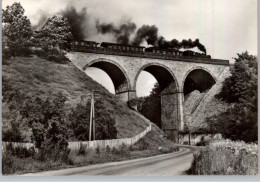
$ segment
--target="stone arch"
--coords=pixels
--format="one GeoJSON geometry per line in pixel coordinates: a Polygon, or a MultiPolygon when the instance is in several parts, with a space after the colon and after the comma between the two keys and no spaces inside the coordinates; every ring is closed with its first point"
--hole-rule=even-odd
{"type": "Polygon", "coordinates": [[[211,86],[213,85],[217,82],[217,78],[216,77],[210,70],[205,67],[198,66],[194,66],[196,67],[193,67],[186,72],[182,81],[182,87],[181,85],[182,93],[183,91],[184,95],[186,95],[185,92],[185,82],[188,82],[185,80],[187,80],[189,75],[193,73],[192,72],[198,71],[202,71],[205,75],[206,77],[206,75],[210,78],[206,80],[212,80],[211,84],[208,85],[212,85],[209,87],[213,87],[211,86]]]}
{"type": "MultiPolygon", "coordinates": [[[[180,87],[179,89],[179,85],[176,77],[172,71],[166,66],[162,64],[158,63],[149,63],[147,64],[142,66],[138,71],[136,75],[134,80],[133,89],[136,90],[136,86],[137,80],[139,76],[142,71],[146,71],[145,69],[152,66],[157,67],[159,67],[168,72],[173,80],[176,86],[176,91],[179,91],[180,87]]],[[[158,78],[159,74],[157,77],[153,74],[155,73],[151,73],[156,79],[159,83],[158,78]]],[[[149,70],[148,72],[150,73],[149,70]]]]}
{"type": "Polygon", "coordinates": [[[135,77],[134,84],[134,89],[136,89],[136,84],[138,77],[141,72],[142,71],[146,71],[150,73],[155,77],[159,84],[161,92],[160,97],[160,103],[161,101],[160,108],[157,112],[159,113],[161,122],[157,122],[159,126],[166,133],[167,137],[175,142],[177,142],[178,138],[178,133],[181,122],[181,114],[179,96],[179,86],[176,79],[175,75],[172,72],[167,66],[157,63],[150,63],[141,67],[138,71],[135,77]]]}
{"type": "Polygon", "coordinates": [[[114,85],[115,91],[116,94],[121,93],[125,91],[128,91],[131,87],[129,78],[125,70],[116,62],[115,61],[103,58],[98,58],[100,59],[96,59],[90,62],[83,67],[83,71],[84,71],[88,68],[86,67],[95,67],[100,69],[107,73],[111,79],[114,85]]]}

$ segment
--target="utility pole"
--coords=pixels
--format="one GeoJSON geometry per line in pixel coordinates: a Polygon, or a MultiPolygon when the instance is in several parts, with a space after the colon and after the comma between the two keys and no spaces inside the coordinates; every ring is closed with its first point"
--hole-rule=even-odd
{"type": "Polygon", "coordinates": [[[93,118],[92,120],[93,111],[93,107],[92,103],[93,105],[94,91],[92,91],[91,98],[91,104],[90,115],[90,119],[89,134],[89,141],[91,141],[92,128],[93,118]]]}
{"type": "Polygon", "coordinates": [[[95,140],[95,113],[94,102],[95,104],[94,99],[95,95],[94,94],[95,91],[93,89],[93,93],[92,96],[93,94],[92,102],[93,100],[92,107],[92,114],[93,128],[93,140],[95,140]]]}
{"type": "Polygon", "coordinates": [[[92,90],[91,97],[91,104],[90,115],[90,119],[89,134],[89,141],[94,140],[95,140],[95,109],[94,105],[95,101],[94,100],[95,96],[94,92],[95,94],[95,90],[92,90]],[[93,133],[93,139],[92,139],[92,131],[93,133]]]}

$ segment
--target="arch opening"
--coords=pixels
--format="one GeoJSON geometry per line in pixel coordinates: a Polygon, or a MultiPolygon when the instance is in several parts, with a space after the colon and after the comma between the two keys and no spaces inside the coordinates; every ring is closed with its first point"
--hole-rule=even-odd
{"type": "MultiPolygon", "coordinates": [[[[166,134],[168,138],[172,140],[177,142],[177,135],[179,127],[179,122],[180,114],[179,116],[178,95],[178,86],[174,76],[167,67],[155,64],[151,64],[153,65],[144,66],[139,72],[136,78],[135,83],[137,80],[142,70],[149,73],[154,77],[158,83],[157,90],[156,88],[157,94],[149,95],[154,97],[153,103],[148,101],[146,104],[147,105],[145,113],[148,111],[152,111],[154,112],[149,112],[153,118],[156,113],[158,115],[154,117],[160,116],[160,118],[155,120],[157,121],[156,123],[153,119],[149,119],[153,122],[159,126],[166,134]],[[155,109],[151,106],[154,102],[157,103],[157,107],[160,109],[155,109]]],[[[145,99],[150,101],[151,99],[145,99]]],[[[136,89],[137,91],[140,89],[136,89]]]]}
{"type": "Polygon", "coordinates": [[[115,88],[113,82],[108,74],[102,70],[98,68],[94,67],[88,67],[87,69],[86,67],[85,73],[94,80],[100,84],[107,89],[110,93],[115,94],[115,88]]]}
{"type": "Polygon", "coordinates": [[[174,79],[172,75],[168,70],[161,66],[155,65],[150,65],[152,66],[148,66],[142,70],[148,72],[153,75],[159,84],[160,88],[162,94],[171,93],[173,93],[177,91],[177,86],[174,79]]]}
{"type": "MultiPolygon", "coordinates": [[[[129,87],[129,81],[126,76],[126,75],[122,69],[118,66],[117,65],[107,61],[103,61],[95,61],[93,62],[89,65],[85,67],[84,68],[85,71],[88,68],[97,68],[105,72],[110,78],[114,86],[114,90],[115,94],[117,94],[128,91],[129,87]]],[[[98,75],[98,74],[99,73],[95,74],[98,75]]],[[[99,75],[98,77],[100,77],[99,75]]]]}
{"type": "Polygon", "coordinates": [[[188,74],[184,82],[183,92],[185,97],[188,93],[189,94],[195,90],[197,90],[201,93],[202,93],[210,89],[216,82],[215,80],[210,73],[202,69],[194,69],[188,74]]]}
{"type": "Polygon", "coordinates": [[[148,72],[144,71],[142,71],[138,77],[136,84],[136,94],[138,98],[149,96],[156,83],[158,83],[158,82],[154,77],[153,75],[148,72]]]}

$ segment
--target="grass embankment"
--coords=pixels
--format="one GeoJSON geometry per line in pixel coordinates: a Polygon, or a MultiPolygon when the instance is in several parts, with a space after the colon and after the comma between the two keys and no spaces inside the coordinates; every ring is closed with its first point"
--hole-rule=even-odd
{"type": "MultiPolygon", "coordinates": [[[[100,91],[99,95],[103,100],[109,110],[114,113],[113,115],[116,121],[117,138],[127,138],[135,136],[144,130],[149,125],[150,121],[135,111],[128,108],[125,104],[110,93],[102,86],[93,80],[73,65],[72,63],[62,64],[53,63],[46,60],[33,57],[17,57],[4,62],[2,68],[3,90],[18,90],[33,97],[47,98],[50,93],[62,92],[68,99],[68,105],[75,105],[80,102],[81,96],[89,94],[94,89],[100,91]]],[[[8,154],[9,157],[3,158],[3,173],[8,174],[32,172],[78,166],[112,161],[127,160],[132,158],[145,157],[175,150],[171,142],[166,140],[163,136],[163,132],[153,124],[153,130],[150,132],[142,139],[128,150],[126,154],[122,154],[118,151],[109,152],[102,150],[97,154],[96,150],[88,151],[84,154],[70,153],[70,158],[68,162],[60,161],[38,161],[32,156],[26,158],[8,154]],[[157,149],[162,146],[161,150],[157,149]]],[[[10,112],[8,108],[8,104],[4,103],[2,106],[3,111],[2,118],[3,126],[3,131],[7,130],[10,126],[10,112]]],[[[25,132],[30,130],[24,130],[25,132]]]]}
{"type": "MultiPolygon", "coordinates": [[[[16,57],[16,58],[5,61],[2,67],[2,78],[3,90],[10,88],[13,90],[18,90],[33,97],[46,98],[51,93],[55,93],[62,92],[68,99],[68,103],[71,105],[75,105],[80,102],[80,98],[85,95],[90,94],[93,89],[100,91],[99,95],[109,111],[114,112],[114,116],[116,121],[116,126],[118,133],[117,138],[125,138],[132,137],[142,132],[149,124],[149,120],[139,115],[134,111],[128,108],[125,104],[110,93],[102,86],[93,80],[83,72],[81,71],[71,63],[65,64],[57,64],[40,58],[24,57],[16,57]]],[[[8,110],[6,109],[8,104],[3,104],[3,131],[11,124],[8,120],[8,110]]]]}
{"type": "Polygon", "coordinates": [[[227,140],[220,141],[215,141],[209,144],[208,148],[205,148],[194,154],[194,159],[191,168],[186,172],[190,175],[256,175],[258,172],[258,146],[255,144],[247,144],[243,142],[238,142],[227,140]]]}

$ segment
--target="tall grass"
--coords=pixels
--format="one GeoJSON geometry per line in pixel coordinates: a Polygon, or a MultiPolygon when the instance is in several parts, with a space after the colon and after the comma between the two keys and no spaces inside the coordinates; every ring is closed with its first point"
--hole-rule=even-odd
{"type": "Polygon", "coordinates": [[[193,175],[256,175],[258,172],[258,146],[255,144],[247,144],[243,142],[238,141],[222,140],[210,142],[209,146],[197,152],[193,155],[194,159],[191,168],[188,170],[188,174],[193,175]]]}

